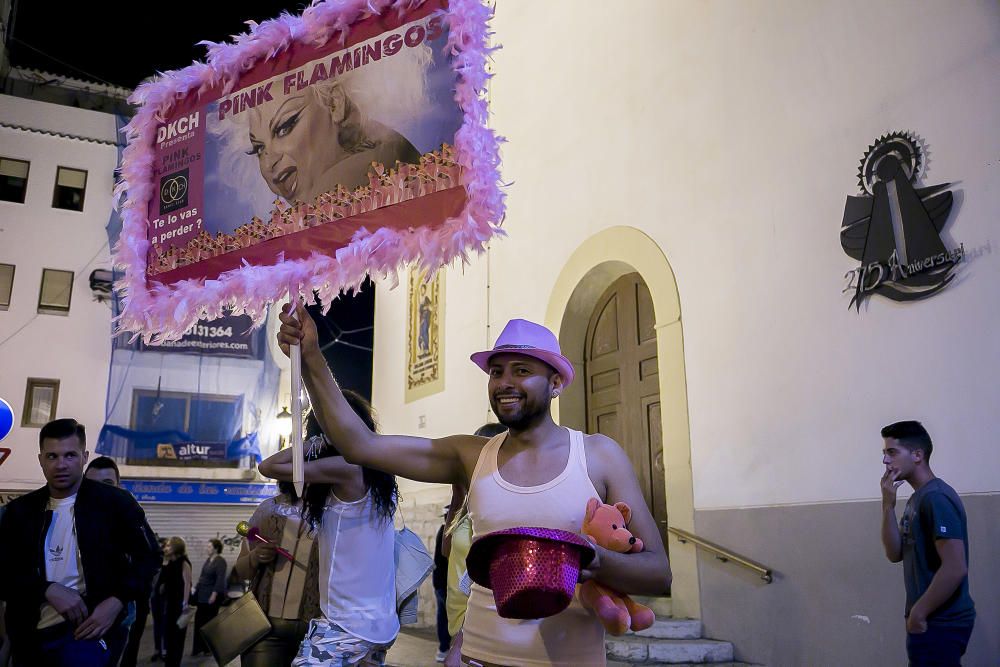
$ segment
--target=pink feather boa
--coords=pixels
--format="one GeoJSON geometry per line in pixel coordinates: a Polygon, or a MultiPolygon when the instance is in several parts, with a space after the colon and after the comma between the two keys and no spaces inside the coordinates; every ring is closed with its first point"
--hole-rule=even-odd
{"type": "Polygon", "coordinates": [[[179,338],[198,319],[220,317],[224,308],[249,315],[257,326],[263,323],[268,305],[283,298],[290,291],[309,296],[314,289],[324,303],[329,304],[341,293],[356,290],[368,274],[398,282],[397,269],[415,262],[430,273],[458,258],[468,263],[470,250],[480,254],[493,235],[500,235],[505,206],[500,181],[499,137],[487,127],[488,109],[484,94],[487,80],[486,61],[494,47],[488,47],[490,9],[477,0],[450,0],[446,15],[449,45],[458,77],[455,98],[465,117],[454,142],[468,198],[463,212],[434,229],[360,231],[332,257],[314,253],[306,259],[279,262],[270,266],[245,265],[214,280],[182,280],[169,285],[145,279],[149,249],[147,203],[156,190],[153,181],[153,148],[156,130],[175,101],[222,85],[224,93],[232,92],[240,75],[262,59],[270,58],[297,42],[320,46],[333,39],[344,43],[353,24],[372,15],[393,11],[404,13],[419,7],[425,0],[328,0],[313,4],[299,16],[284,15],[262,23],[249,22],[250,32],[235,37],[233,43],[208,43],[207,63],[195,63],[183,70],[167,72],[137,88],[129,100],[141,108],[124,130],[128,141],[115,198],[128,194],[122,207],[123,231],[114,251],[114,264],[125,269],[124,278],[115,285],[122,297],[122,310],[116,321],[118,332],[131,332],[151,344],[179,338]]]}

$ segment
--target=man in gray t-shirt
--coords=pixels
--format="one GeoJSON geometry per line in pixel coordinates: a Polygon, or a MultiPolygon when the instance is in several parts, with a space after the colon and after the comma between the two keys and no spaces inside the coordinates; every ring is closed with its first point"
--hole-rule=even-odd
{"type": "Polygon", "coordinates": [[[883,461],[886,467],[881,483],[883,504],[882,540],[887,558],[892,562],[903,561],[906,604],[907,651],[911,667],[930,665],[958,666],[967,646],[975,620],[975,608],[968,589],[968,537],[966,516],[963,504],[954,489],[934,475],[928,464],[933,447],[929,434],[918,421],[903,421],[885,427],[881,433],[884,440],[883,461]],[[897,488],[905,481],[915,490],[897,527],[895,509],[897,488]]]}

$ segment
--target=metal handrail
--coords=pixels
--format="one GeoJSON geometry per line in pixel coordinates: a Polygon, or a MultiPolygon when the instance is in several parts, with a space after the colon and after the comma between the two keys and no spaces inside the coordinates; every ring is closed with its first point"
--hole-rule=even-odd
{"type": "Polygon", "coordinates": [[[681,543],[689,542],[712,553],[719,560],[723,562],[732,562],[756,572],[765,583],[773,583],[773,569],[735,553],[723,547],[687,531],[674,527],[667,527],[668,532],[674,534],[681,543]]]}

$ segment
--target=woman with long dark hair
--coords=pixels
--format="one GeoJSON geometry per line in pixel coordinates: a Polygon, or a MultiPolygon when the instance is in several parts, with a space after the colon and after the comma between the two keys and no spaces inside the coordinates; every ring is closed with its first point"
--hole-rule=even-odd
{"type": "MultiPolygon", "coordinates": [[[[306,457],[304,476],[307,484],[302,512],[305,521],[315,530],[319,544],[319,594],[322,616],[312,620],[293,665],[347,664],[369,666],[383,665],[386,653],[398,634],[399,622],[396,609],[393,518],[399,491],[394,476],[375,470],[347,463],[322,432],[312,413],[306,420],[306,457]]],[[[286,482],[292,478],[291,450],[285,448],[259,465],[260,474],[286,482]]],[[[377,430],[372,407],[355,392],[344,391],[346,400],[372,431],[377,430]]]]}

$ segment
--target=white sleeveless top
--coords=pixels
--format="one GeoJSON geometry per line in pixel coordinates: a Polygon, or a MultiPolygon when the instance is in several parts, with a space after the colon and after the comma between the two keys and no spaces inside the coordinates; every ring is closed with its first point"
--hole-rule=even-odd
{"type": "MultiPolygon", "coordinates": [[[[568,608],[555,616],[533,620],[504,619],[497,615],[491,590],[473,584],[465,619],[462,654],[501,665],[536,667],[604,667],[606,663],[604,628],[592,611],[584,609],[576,596],[568,608]]],[[[502,478],[498,469],[498,453],[507,433],[493,437],[481,452],[470,486],[469,509],[475,538],[494,531],[519,526],[538,526],[580,533],[588,500],[599,496],[588,474],[582,432],[570,430],[570,450],[566,468],[552,480],[542,485],[524,487],[513,485],[502,478]]]]}
{"type": "Polygon", "coordinates": [[[394,526],[391,520],[384,521],[377,515],[369,493],[357,501],[343,502],[332,491],[322,518],[319,534],[320,546],[319,562],[320,604],[325,617],[356,637],[377,644],[389,643],[395,639],[400,627],[395,602],[394,526]]]}

